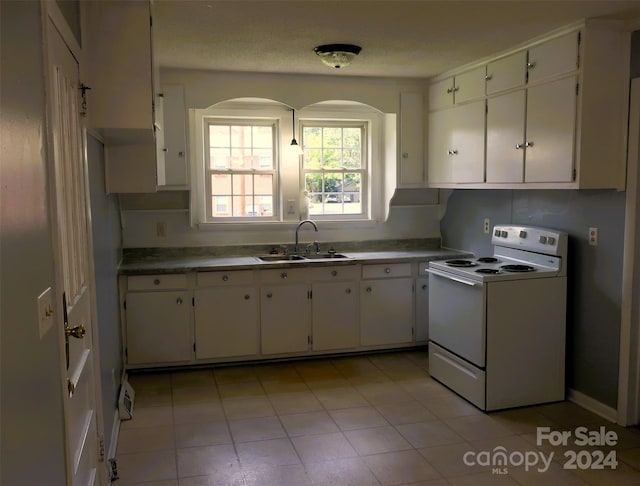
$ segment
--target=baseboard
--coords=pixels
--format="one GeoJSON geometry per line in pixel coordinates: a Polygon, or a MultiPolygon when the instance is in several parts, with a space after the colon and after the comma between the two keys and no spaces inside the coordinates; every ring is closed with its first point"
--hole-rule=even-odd
{"type": "Polygon", "coordinates": [[[611,422],[615,423],[617,420],[617,410],[594,399],[574,389],[568,389],[567,399],[572,402],[594,413],[611,422]]]}
{"type": "Polygon", "coordinates": [[[111,466],[109,460],[115,458],[117,452],[118,438],[119,440],[120,422],[119,412],[117,408],[114,412],[113,423],[111,435],[111,439],[108,452],[106,451],[104,466],[106,470],[108,484],[112,484],[111,479],[111,466]]]}

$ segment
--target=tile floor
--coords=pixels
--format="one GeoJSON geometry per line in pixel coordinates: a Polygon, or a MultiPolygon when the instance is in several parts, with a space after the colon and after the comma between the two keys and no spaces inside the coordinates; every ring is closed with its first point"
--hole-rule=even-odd
{"type": "Polygon", "coordinates": [[[252,485],[278,486],[448,485],[640,485],[640,430],[618,427],[571,403],[564,402],[484,414],[429,377],[426,351],[408,351],[279,363],[218,367],[207,369],[130,374],[130,380],[136,392],[134,419],[122,423],[117,453],[119,485],[174,486],[252,485]],[[567,445],[536,444],[536,427],[547,426],[552,432],[573,431],[580,425],[595,433],[602,426],[618,435],[617,446],[576,447],[571,437],[567,445]],[[615,451],[616,469],[565,469],[573,449],[578,453],[576,464],[586,466],[615,451]],[[481,458],[494,457],[494,449],[507,452],[510,461],[500,474],[483,464],[481,458]],[[548,457],[554,453],[547,470],[539,473],[542,462],[528,469],[517,463],[520,457],[548,457]]]}

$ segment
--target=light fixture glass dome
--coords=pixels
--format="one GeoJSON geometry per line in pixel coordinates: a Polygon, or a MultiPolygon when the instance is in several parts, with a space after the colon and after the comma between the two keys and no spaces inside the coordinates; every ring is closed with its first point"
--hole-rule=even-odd
{"type": "Polygon", "coordinates": [[[347,67],[355,57],[361,51],[361,47],[349,44],[328,44],[315,47],[314,50],[324,64],[330,67],[337,68],[347,67]]]}

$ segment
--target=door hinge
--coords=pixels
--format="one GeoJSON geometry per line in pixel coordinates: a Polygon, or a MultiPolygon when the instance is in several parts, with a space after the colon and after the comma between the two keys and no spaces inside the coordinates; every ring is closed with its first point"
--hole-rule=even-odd
{"type": "Polygon", "coordinates": [[[193,346],[193,350],[195,354],[196,351],[196,344],[194,341],[193,346]]]}
{"type": "Polygon", "coordinates": [[[312,336],[310,335],[308,335],[308,345],[311,346],[312,346],[313,342],[312,336]]]}
{"type": "Polygon", "coordinates": [[[576,64],[576,68],[579,68],[580,66],[581,60],[580,55],[581,35],[581,31],[578,32],[577,40],[578,48],[576,64]]]}
{"type": "Polygon", "coordinates": [[[310,290],[308,290],[307,294],[307,298],[310,299],[312,299],[312,291],[310,290]]]}
{"type": "Polygon", "coordinates": [[[81,82],[79,89],[81,92],[81,98],[80,113],[79,111],[80,116],[86,116],[88,112],[86,91],[91,90],[91,88],[82,83],[81,82]]]}
{"type": "Polygon", "coordinates": [[[125,299],[123,302],[123,307],[125,311],[127,308],[127,304],[125,299]]]}
{"type": "Polygon", "coordinates": [[[195,307],[195,297],[192,297],[192,306],[195,307]]]}
{"type": "Polygon", "coordinates": [[[580,95],[579,94],[579,83],[577,83],[576,86],[576,96],[580,95]]]}
{"type": "Polygon", "coordinates": [[[115,458],[112,458],[108,460],[109,466],[109,479],[111,482],[119,480],[118,470],[117,463],[115,458]]]}
{"type": "Polygon", "coordinates": [[[100,462],[104,462],[105,458],[105,446],[104,437],[102,434],[99,436],[98,443],[98,452],[99,460],[100,462]]]}
{"type": "Polygon", "coordinates": [[[573,181],[575,181],[577,176],[577,172],[575,168],[574,168],[572,172],[573,181]]]}

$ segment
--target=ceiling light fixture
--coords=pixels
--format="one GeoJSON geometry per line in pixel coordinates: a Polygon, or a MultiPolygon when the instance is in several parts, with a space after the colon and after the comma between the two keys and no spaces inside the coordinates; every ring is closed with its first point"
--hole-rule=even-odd
{"type": "Polygon", "coordinates": [[[359,46],[350,44],[327,44],[315,47],[314,50],[325,65],[335,68],[340,68],[348,66],[355,57],[360,53],[361,49],[359,46]]]}
{"type": "Polygon", "coordinates": [[[296,155],[300,155],[304,154],[302,149],[298,143],[295,137],[295,109],[292,109],[292,139],[290,145],[294,150],[296,154],[296,155]]]}

